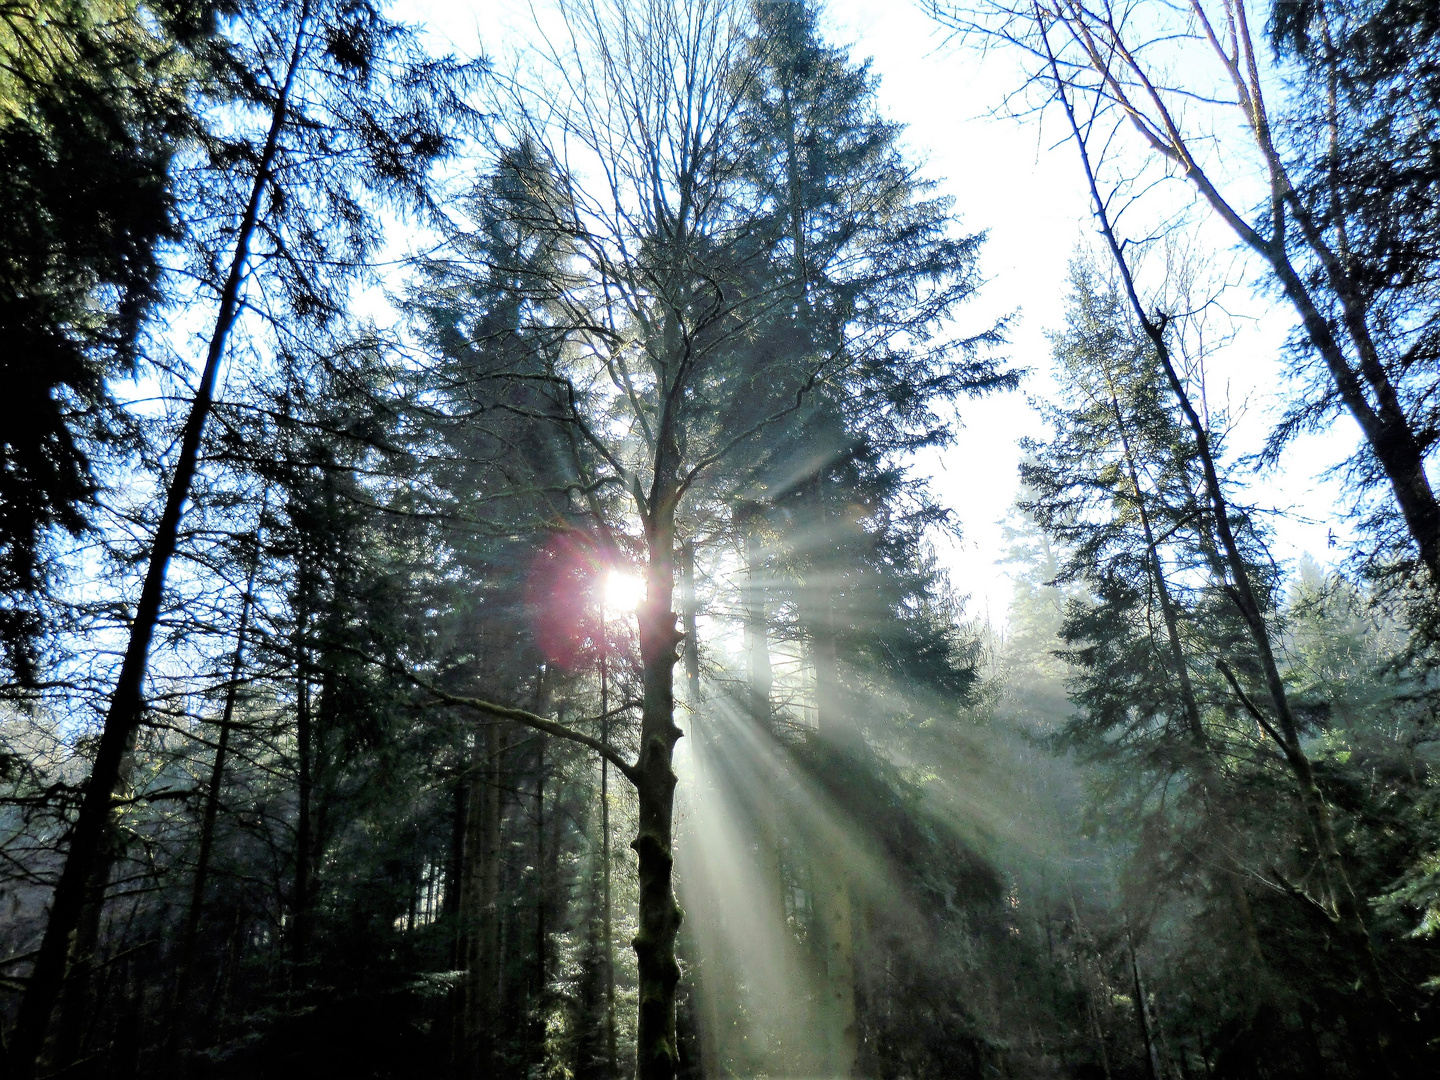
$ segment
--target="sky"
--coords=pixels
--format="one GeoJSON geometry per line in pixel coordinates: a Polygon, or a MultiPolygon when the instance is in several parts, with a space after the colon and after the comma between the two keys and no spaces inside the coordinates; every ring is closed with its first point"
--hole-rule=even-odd
{"type": "MultiPolygon", "coordinates": [[[[1017,495],[1020,438],[1045,436],[1045,428],[1030,400],[1051,396],[1048,332],[1062,327],[1069,260],[1096,235],[1078,158],[1056,123],[1024,122],[999,114],[1004,98],[1021,80],[1015,59],[1003,50],[983,55],[954,43],[915,3],[827,0],[821,22],[830,42],[849,47],[855,61],[868,59],[879,80],[878,103],[883,114],[906,125],[903,141],[909,158],[953,200],[965,231],[987,233],[980,264],[987,283],[959,318],[957,333],[977,330],[1008,314],[1016,314],[1005,355],[1031,373],[1021,390],[960,405],[962,428],[953,444],[915,463],[962,526],[962,539],[942,542],[939,552],[957,592],[968,595],[967,613],[1003,627],[1013,585],[1004,556],[1003,522],[1017,495]]],[[[1336,507],[1344,502],[1336,482],[1318,479],[1325,468],[1346,456],[1357,435],[1346,419],[1334,431],[1297,440],[1277,470],[1252,482],[1247,494],[1252,502],[1289,511],[1274,519],[1276,558],[1294,562],[1307,553],[1323,562],[1339,554],[1329,546],[1329,532],[1348,537],[1336,507]]],[[[1226,299],[1227,307],[1243,316],[1234,340],[1210,360],[1206,392],[1235,418],[1229,444],[1237,450],[1257,448],[1277,413],[1281,373],[1278,349],[1291,322],[1289,315],[1240,286],[1226,299]]],[[[400,0],[396,14],[427,26],[437,42],[470,54],[478,44],[502,66],[529,42],[533,16],[524,0],[400,0]]],[[[1246,256],[1220,226],[1203,229],[1200,240],[1215,263],[1236,267],[1231,276],[1243,281],[1246,256]]]]}
{"type": "MultiPolygon", "coordinates": [[[[1018,365],[1033,371],[1020,392],[969,404],[960,411],[966,429],[931,467],[932,481],[943,502],[961,516],[966,539],[946,554],[955,586],[971,597],[969,612],[1002,625],[1014,585],[1006,567],[995,562],[1005,553],[1001,525],[1017,494],[1020,437],[1044,437],[1045,427],[1029,400],[1051,394],[1048,332],[1062,327],[1068,264],[1081,245],[1097,235],[1079,161],[1072,143],[1062,140],[1058,115],[1047,125],[998,115],[1006,95],[1021,83],[1015,59],[1003,50],[984,55],[953,42],[916,4],[879,4],[856,0],[831,0],[826,9],[835,42],[852,44],[855,57],[869,57],[880,79],[880,107],[908,127],[906,143],[955,201],[967,227],[989,233],[981,262],[988,281],[975,307],[988,316],[1019,312],[1008,353],[1018,365]]],[[[1209,394],[1237,418],[1232,444],[1237,451],[1258,448],[1276,414],[1281,380],[1279,347],[1291,323],[1291,316],[1241,287],[1226,305],[1245,316],[1235,340],[1212,360],[1209,394]]],[[[1348,536],[1337,517],[1338,485],[1317,475],[1345,455],[1355,435],[1347,419],[1330,434],[1298,440],[1275,473],[1258,479],[1248,494],[1258,504],[1291,511],[1276,523],[1275,555],[1292,562],[1307,553],[1323,562],[1337,553],[1328,546],[1330,530],[1348,536]]],[[[1219,225],[1206,230],[1201,241],[1242,279],[1247,257],[1219,225]]]]}

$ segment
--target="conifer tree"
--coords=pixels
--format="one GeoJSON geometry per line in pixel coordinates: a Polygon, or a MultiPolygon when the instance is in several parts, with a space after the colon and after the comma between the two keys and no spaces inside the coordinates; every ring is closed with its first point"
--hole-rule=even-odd
{"type": "Polygon", "coordinates": [[[440,125],[459,111],[455,65],[422,57],[409,34],[368,5],[299,2],[238,10],[208,52],[218,106],[247,111],[255,127],[214,122],[201,142],[210,160],[181,184],[196,279],[214,289],[213,317],[205,356],[154,527],[143,586],[41,945],[11,1041],[11,1067],[19,1077],[31,1076],[44,1046],[52,1009],[62,983],[69,941],[98,868],[114,790],[142,717],[150,648],[214,396],[220,367],[241,318],[242,302],[275,318],[274,330],[289,330],[305,324],[321,329],[342,311],[345,276],[361,265],[377,239],[367,200],[388,198],[424,206],[428,165],[449,150],[451,137],[440,125]],[[257,280],[250,277],[253,255],[266,270],[257,280]]]}
{"type": "Polygon", "coordinates": [[[108,381],[135,369],[142,326],[160,291],[158,244],[176,237],[170,178],[172,154],[191,132],[195,60],[187,50],[207,28],[209,5],[45,2],[5,4],[0,23],[0,331],[7,343],[0,372],[9,389],[0,408],[0,589],[7,599],[0,617],[0,660],[22,684],[34,679],[34,637],[45,629],[39,604],[51,568],[52,528],[79,534],[98,484],[91,460],[117,433],[108,381]]]}
{"type": "Polygon", "coordinates": [[[1317,972],[1312,989],[1353,1023],[1371,1054],[1385,1029],[1392,1063],[1408,1055],[1402,1021],[1378,1000],[1373,934],[1358,912],[1356,866],[1336,842],[1340,817],[1334,790],[1321,786],[1322,765],[1298,725],[1314,723],[1302,696],[1278,662],[1283,615],[1277,582],[1253,519],[1227,496],[1220,439],[1195,435],[1195,415],[1151,333],[1136,332],[1133,310],[1115,287],[1098,286],[1092,270],[1078,268],[1069,327],[1055,339],[1066,375],[1066,402],[1051,409],[1056,440],[1032,446],[1024,477],[1036,493],[1028,508],[1072,552],[1059,578],[1085,584],[1090,596],[1071,601],[1062,630],[1078,714],[1066,725],[1061,742],[1106,765],[1115,777],[1111,807],[1140,834],[1137,861],[1153,879],[1206,894],[1210,917],[1238,928],[1239,947],[1228,963],[1255,973],[1240,1003],[1246,1023],[1294,998],[1269,968],[1275,957],[1303,948],[1311,927],[1257,922],[1246,881],[1261,863],[1284,884],[1292,904],[1324,916],[1326,933],[1344,949],[1346,974],[1317,972]],[[1312,858],[1327,875],[1309,889],[1294,882],[1312,858]],[[1289,728],[1274,716],[1282,707],[1292,710],[1289,728]],[[1280,681],[1278,704],[1267,685],[1280,681]],[[1340,988],[1352,979],[1358,992],[1340,988]]]}

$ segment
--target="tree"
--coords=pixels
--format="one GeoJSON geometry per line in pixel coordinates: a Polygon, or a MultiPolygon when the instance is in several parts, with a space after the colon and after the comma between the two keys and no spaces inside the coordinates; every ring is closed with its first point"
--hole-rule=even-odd
{"type": "MultiPolygon", "coordinates": [[[[1433,379],[1421,359],[1433,348],[1433,314],[1426,202],[1407,196],[1424,185],[1424,166],[1391,172],[1391,161],[1414,163],[1435,122],[1426,78],[1404,79],[1393,66],[1405,47],[1392,50],[1389,70],[1366,45],[1381,25],[1405,29],[1418,66],[1434,38],[1406,4],[1385,8],[1373,23],[1345,4],[1276,5],[1277,41],[1299,43],[1311,86],[1325,93],[1299,109],[1300,122],[1287,124],[1266,99],[1267,70],[1242,0],[1179,5],[1065,2],[1048,6],[988,5],[977,11],[938,2],[930,8],[940,20],[964,32],[1016,44],[1035,66],[1030,82],[1049,103],[1067,95],[1089,139],[1096,173],[1120,172],[1112,190],[1139,191],[1145,170],[1118,152],[1132,132],[1165,176],[1178,176],[1262,263],[1265,283],[1283,295],[1299,319],[1302,337],[1293,353],[1303,395],[1274,434],[1272,457],[1293,434],[1346,409],[1360,427],[1365,444],[1352,461],[1351,478],[1362,492],[1384,485],[1403,525],[1400,531],[1433,583],[1440,582],[1440,506],[1425,471],[1433,445],[1433,379]],[[1235,145],[1263,186],[1264,198],[1249,212],[1239,183],[1227,183],[1228,173],[1184,106],[1197,97],[1238,111],[1245,136],[1235,145]],[[1396,196],[1362,194],[1378,161],[1396,196]],[[1337,167],[1371,133],[1377,158],[1358,157],[1353,173],[1337,167]],[[1171,58],[1188,63],[1186,80],[1174,81],[1164,68],[1171,58]],[[1367,70],[1387,86],[1392,97],[1363,89],[1367,70]],[[1316,378],[1312,357],[1325,374],[1316,378]]],[[[1391,551],[1393,532],[1379,519],[1381,547],[1391,551]]]]}
{"type": "MultiPolygon", "coordinates": [[[[560,354],[563,336],[545,324],[544,309],[565,252],[561,237],[531,223],[544,220],[543,192],[550,190],[550,177],[532,145],[503,152],[495,170],[478,182],[464,205],[474,231],[454,230],[443,255],[429,260],[409,302],[433,356],[410,402],[415,431],[411,445],[427,481],[419,506],[436,515],[441,583],[426,605],[435,611],[438,681],[447,691],[525,701],[532,712],[548,702],[567,703],[569,685],[602,654],[595,604],[602,559],[592,535],[605,493],[577,479],[578,447],[572,433],[540,420],[552,402],[542,389],[560,354]]],[[[457,1001],[456,1061],[481,1070],[498,1067],[503,1046],[498,999],[503,806],[510,783],[502,773],[518,734],[513,725],[467,711],[457,789],[465,821],[453,886],[457,894],[457,968],[467,974],[457,1001]]],[[[601,690],[602,738],[608,742],[610,710],[601,690]]]]}
{"type": "MultiPolygon", "coordinates": [[[[768,44],[747,45],[742,9],[699,2],[675,11],[563,8],[573,42],[548,58],[557,74],[586,70],[564,98],[519,96],[506,107],[523,143],[501,161],[504,189],[526,195],[513,228],[539,247],[564,252],[547,278],[518,272],[508,287],[527,307],[531,328],[516,358],[496,350],[488,379],[521,388],[534,404],[503,406],[553,424],[573,449],[572,491],[596,521],[604,556],[632,549],[646,574],[648,598],[639,615],[642,696],[639,756],[634,763],[602,750],[639,793],[640,931],[634,943],[640,964],[640,1075],[670,1075],[675,1068],[674,943],[680,917],[671,892],[674,718],[673,673],[679,639],[673,608],[676,551],[686,526],[753,484],[754,465],[735,473],[745,454],[762,461],[794,453],[795,437],[820,398],[854,390],[899,433],[924,424],[930,400],[1004,381],[986,361],[951,359],[981,341],[930,343],[929,334],[973,288],[974,240],[946,238],[944,207],[918,199],[893,148],[894,131],[865,112],[866,80],[849,72],[837,102],[817,99],[837,59],[803,32],[791,46],[823,59],[795,95],[809,113],[776,121],[775,104],[788,90],[757,90],[769,70],[768,44]],[[782,178],[797,167],[778,122],[809,149],[805,205],[777,210],[775,191],[794,191],[782,178]],[[861,185],[858,195],[846,190],[834,152],[861,185]],[[809,254],[797,262],[796,227],[809,254]],[[851,133],[831,141],[827,124],[851,133]]],[[[537,725],[511,708],[499,714],[537,725]]]]}
{"type": "Polygon", "coordinates": [[[258,125],[230,127],[217,121],[202,143],[210,165],[197,171],[187,211],[194,214],[194,276],[214,291],[215,305],[207,352],[187,415],[149,550],[145,579],[45,932],[11,1041],[12,1068],[21,1078],[33,1074],[63,977],[68,946],[101,854],[113,793],[142,716],[148,659],[182,515],[194,479],[220,366],[241,317],[242,291],[256,254],[278,294],[251,306],[322,328],[342,309],[342,283],[378,240],[365,200],[375,197],[425,205],[427,169],[452,144],[441,124],[459,111],[454,64],[429,60],[418,52],[410,35],[368,5],[301,3],[258,6],[237,12],[212,53],[217,97],[258,125]],[[327,163],[322,171],[307,166],[320,157],[327,163]]]}
{"type": "Polygon", "coordinates": [[[0,410],[4,457],[0,457],[0,586],[8,600],[0,624],[0,645],[6,665],[22,685],[34,679],[33,639],[44,629],[36,605],[50,571],[49,530],[80,533],[97,486],[91,462],[100,445],[117,437],[107,380],[134,369],[142,324],[159,295],[160,244],[176,237],[169,178],[174,149],[191,131],[192,48],[209,18],[206,5],[47,2],[7,4],[0,14],[0,192],[0,221],[5,243],[0,263],[0,329],[8,343],[0,371],[10,389],[0,410]]]}
{"type": "MultiPolygon", "coordinates": [[[[957,656],[946,614],[931,622],[934,582],[922,552],[926,534],[947,519],[904,471],[904,455],[948,440],[953,426],[942,412],[958,398],[1012,385],[1015,378],[983,350],[1002,337],[1003,325],[966,337],[932,337],[928,329],[975,289],[978,236],[956,235],[948,202],[936,198],[898,151],[899,128],[875,110],[875,83],[869,72],[822,39],[813,5],[757,5],[751,50],[755,72],[743,111],[746,179],[773,216],[771,263],[787,303],[758,320],[754,350],[801,357],[833,351],[845,361],[816,388],[794,425],[776,430],[733,481],[732,529],[743,537],[751,586],[744,598],[754,716],[764,729],[774,726],[783,744],[794,717],[770,716],[767,605],[791,613],[777,629],[777,639],[803,642],[815,681],[815,724],[833,754],[861,750],[861,701],[878,683],[951,700],[965,698],[971,674],[967,657],[957,656]]],[[[829,1030],[819,1070],[849,1075],[858,1055],[851,900],[853,871],[819,853],[803,871],[813,886],[814,932],[829,998],[818,1014],[829,1030]]]]}
{"type": "Polygon", "coordinates": [[[1065,726],[1063,742],[1115,771],[1113,790],[1138,836],[1137,860],[1160,882],[1214,891],[1212,917],[1238,925],[1245,946],[1229,964],[1256,972],[1251,990],[1240,1002],[1254,1014],[1292,1000],[1296,989],[1271,979],[1269,967],[1320,931],[1344,946],[1345,972],[1315,973],[1306,991],[1347,1015],[1371,1055],[1383,1044],[1397,1064],[1413,1051],[1375,959],[1373,920],[1362,915],[1366,863],[1356,857],[1344,789],[1322,749],[1310,739],[1318,709],[1282,657],[1284,616],[1277,576],[1263,558],[1263,536],[1226,493],[1219,439],[1199,436],[1208,431],[1153,334],[1137,330],[1135,308],[1116,287],[1101,291],[1082,269],[1066,333],[1057,337],[1069,401],[1051,411],[1058,434],[1050,445],[1030,447],[1036,460],[1025,468],[1038,521],[1073,552],[1061,579],[1085,580],[1093,595],[1070,605],[1062,631],[1076,675],[1070,691],[1081,712],[1065,726]],[[1292,907],[1276,924],[1267,904],[1263,941],[1245,882],[1261,871],[1288,894],[1292,907]],[[1324,893],[1311,893],[1293,878],[1311,858],[1324,870],[1324,893]]]}
{"type": "MultiPolygon", "coordinates": [[[[582,440],[580,485],[595,487],[598,471],[632,498],[648,592],[639,616],[642,692],[639,756],[632,764],[608,746],[602,750],[638,793],[639,929],[634,941],[640,976],[638,1075],[670,1078],[676,1069],[675,987],[680,975],[673,950],[681,916],[672,890],[673,748],[681,733],[674,719],[673,673],[679,639],[673,608],[677,515],[682,498],[699,477],[771,421],[790,414],[816,375],[778,379],[761,420],[742,432],[718,427],[713,420],[741,389],[713,359],[745,312],[770,301],[727,288],[757,256],[733,213],[733,184],[726,160],[738,102],[739,14],[722,5],[698,3],[677,9],[565,9],[580,64],[590,65],[595,82],[577,83],[551,128],[518,111],[515,122],[543,152],[557,189],[534,227],[569,237],[573,277],[550,294],[570,338],[570,350],[539,384],[549,398],[547,414],[582,440]],[[609,189],[592,201],[564,169],[551,136],[557,128],[586,149],[609,189]],[[609,438],[607,413],[614,407],[639,439],[639,454],[609,438]],[[614,398],[592,381],[594,372],[613,381],[614,398]]],[[[544,193],[527,175],[520,179],[533,193],[544,193]]]]}

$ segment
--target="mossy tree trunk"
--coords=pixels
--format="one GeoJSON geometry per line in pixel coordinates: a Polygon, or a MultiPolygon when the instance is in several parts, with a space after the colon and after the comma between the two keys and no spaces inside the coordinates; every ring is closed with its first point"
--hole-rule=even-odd
{"type": "Polygon", "coordinates": [[[632,846],[638,856],[638,931],[632,943],[638,960],[639,1004],[637,1043],[637,1077],[641,1080],[673,1080],[679,1064],[676,1037],[676,989],[680,974],[675,948],[682,915],[673,888],[674,795],[677,781],[673,766],[675,746],[682,734],[675,722],[674,673],[681,637],[673,608],[675,577],[675,518],[680,494],[679,455],[671,432],[662,427],[656,450],[654,479],[644,518],[647,561],[646,597],[637,614],[642,668],[642,707],[639,754],[631,776],[638,800],[638,831],[632,846]]]}

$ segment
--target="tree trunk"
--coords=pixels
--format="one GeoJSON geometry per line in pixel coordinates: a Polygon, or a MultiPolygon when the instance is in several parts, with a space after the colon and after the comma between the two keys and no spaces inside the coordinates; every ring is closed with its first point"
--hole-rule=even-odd
{"type": "MultiPolygon", "coordinates": [[[[618,1050],[617,1037],[612,892],[613,859],[611,845],[610,801],[609,786],[609,760],[601,757],[601,813],[602,835],[601,855],[602,869],[602,933],[605,1006],[605,1041],[610,1080],[618,1077],[618,1050]]],[[[602,742],[609,744],[610,729],[608,681],[608,640],[602,625],[601,690],[602,742]]]]}
{"type": "Polygon", "coordinates": [[[824,979],[821,1006],[825,1031],[826,1077],[843,1078],[855,1075],[859,1049],[855,1001],[856,995],[853,912],[849,873],[838,861],[821,853],[812,868],[815,894],[816,920],[819,925],[824,979]]]}
{"type": "Polygon", "coordinates": [[[548,984],[547,893],[552,878],[547,863],[547,849],[545,833],[546,735],[537,732],[536,831],[536,885],[537,889],[535,949],[536,953],[534,1002],[535,1028],[532,1041],[536,1052],[536,1065],[540,1073],[544,1073],[546,1020],[545,1009],[548,984]]]}
{"type": "MultiPolygon", "coordinates": [[[[466,819],[469,793],[471,784],[463,775],[455,781],[452,797],[451,835],[445,870],[445,884],[441,901],[440,916],[453,923],[460,910],[466,834],[466,819]]],[[[461,968],[460,956],[457,951],[452,957],[452,971],[461,968]]]]}
{"type": "Polygon", "coordinates": [[[305,619],[303,612],[296,633],[297,692],[296,705],[297,810],[294,883],[291,902],[290,949],[292,968],[292,985],[302,985],[301,969],[307,958],[310,928],[311,904],[311,881],[313,766],[313,747],[310,691],[307,652],[304,642],[305,619]]]}
{"type": "Polygon", "coordinates": [[[1162,1066],[1154,1034],[1148,1004],[1146,990],[1139,966],[1133,943],[1130,939],[1127,922],[1126,936],[1130,962],[1132,970],[1135,1011],[1139,1028],[1145,1046],[1147,1075],[1152,1080],[1165,1080],[1165,1073],[1162,1066]]]}
{"type": "Polygon", "coordinates": [[[1150,560],[1152,577],[1160,604],[1172,661],[1175,667],[1188,729],[1197,751],[1201,756],[1201,768],[1208,774],[1209,764],[1205,754],[1207,742],[1179,631],[1178,617],[1168,586],[1144,493],[1140,484],[1138,470],[1116,392],[1111,386],[1111,404],[1116,420],[1137,510],[1150,560]]]}
{"type": "MultiPolygon", "coordinates": [[[[830,852],[814,852],[811,870],[814,886],[815,919],[819,929],[820,960],[824,983],[820,1005],[824,1032],[822,1040],[827,1075],[846,1078],[855,1074],[859,1053],[854,964],[854,923],[849,870],[830,852]]],[[[833,595],[825,570],[817,564],[827,528],[821,473],[812,482],[813,523],[822,539],[812,560],[811,579],[807,584],[808,606],[806,631],[816,682],[817,735],[822,742],[843,752],[854,749],[859,740],[852,719],[844,714],[840,684],[833,595]]]]}
{"type": "Polygon", "coordinates": [[[822,470],[810,481],[811,527],[816,530],[817,538],[811,542],[815,550],[810,559],[810,578],[805,587],[806,601],[805,628],[811,661],[814,669],[818,735],[835,746],[848,744],[854,734],[842,707],[833,597],[827,570],[820,562],[832,539],[828,536],[829,522],[825,507],[822,470]]]}
{"type": "Polygon", "coordinates": [[[189,1007],[192,969],[206,893],[216,827],[244,655],[253,606],[254,583],[258,570],[261,531],[268,501],[268,489],[261,502],[260,521],[253,536],[236,640],[218,730],[216,749],[208,782],[202,816],[197,857],[175,976],[166,1058],[170,1058],[184,1039],[189,1007]]]}
{"type": "Polygon", "coordinates": [[[489,721],[475,741],[467,809],[460,906],[463,988],[459,1030],[458,1075],[464,1077],[490,1074],[493,1066],[494,1032],[498,998],[499,919],[497,905],[501,864],[501,839],[502,791],[500,786],[503,745],[499,721],[489,721]]]}
{"type": "Polygon", "coordinates": [[[1269,260],[1286,293],[1299,313],[1308,338],[1324,360],[1343,402],[1361,429],[1385,475],[1423,564],[1427,567],[1432,585],[1440,584],[1440,507],[1426,473],[1424,447],[1406,416],[1397,395],[1377,356],[1371,355],[1367,364],[1364,356],[1375,351],[1363,313],[1344,294],[1349,278],[1332,273],[1332,283],[1341,297],[1344,324],[1362,356],[1362,369],[1376,399],[1373,406],[1332,330],[1333,324],[1320,313],[1299,274],[1295,271],[1281,245],[1272,242],[1257,249],[1269,260]]]}
{"type": "Polygon", "coordinates": [[[738,508],[735,516],[744,536],[746,579],[742,589],[742,603],[744,611],[744,631],[749,681],[749,712],[755,723],[768,731],[770,725],[773,676],[769,650],[765,554],[760,529],[763,514],[758,507],[746,504],[738,508]]]}
{"type": "MultiPolygon", "coordinates": [[[[1112,1080],[1112,1073],[1110,1068],[1103,1030],[1095,1003],[1088,957],[1082,957],[1077,947],[1074,954],[1079,972],[1080,988],[1085,1000],[1091,1033],[1104,1076],[1108,1080],[1112,1080]]],[[[1072,888],[1068,896],[1077,938],[1087,946],[1087,954],[1092,948],[1089,935],[1080,917],[1072,888]]]]}
{"type": "Polygon", "coordinates": [[[63,1070],[82,1057],[98,999],[95,990],[96,958],[105,904],[105,896],[115,861],[119,839],[112,826],[106,830],[104,849],[95,865],[82,915],[71,944],[69,964],[60,1001],[58,1020],[51,1054],[53,1066],[63,1070]]]}
{"type": "Polygon", "coordinates": [[[15,1080],[32,1080],[64,978],[71,936],[79,925],[87,891],[104,844],[113,794],[121,776],[124,759],[133,747],[144,706],[143,694],[151,643],[159,620],[169,565],[178,545],[180,523],[198,464],[201,439],[211,409],[219,367],[240,309],[240,292],[264,194],[288,112],[289,99],[306,41],[306,26],[301,21],[241,221],[196,393],[179,439],[179,450],[150,552],[146,572],[122,662],[70,842],[69,851],[52,899],[45,932],[21,1003],[9,1050],[8,1068],[15,1080]]]}
{"type": "Polygon", "coordinates": [[[455,789],[449,874],[444,902],[445,911],[451,918],[453,936],[450,969],[462,975],[447,996],[445,1015],[450,1041],[450,1064],[452,1080],[468,1080],[471,1073],[467,1047],[467,1004],[470,992],[470,981],[468,975],[469,947],[474,928],[471,916],[474,884],[471,865],[474,857],[471,816],[475,801],[481,797],[476,751],[467,747],[462,750],[464,763],[455,789]]]}
{"type": "Polygon", "coordinates": [[[647,595],[638,612],[643,687],[640,746],[633,779],[638,801],[638,831],[632,846],[638,856],[638,931],[632,943],[638,962],[639,992],[637,1051],[637,1080],[673,1080],[677,1069],[675,993],[680,973],[674,950],[682,915],[673,891],[673,813],[676,778],[673,768],[674,747],[682,734],[674,718],[674,670],[680,638],[672,603],[675,581],[675,515],[679,494],[678,453],[669,431],[662,431],[656,455],[655,477],[646,513],[647,595]]]}

